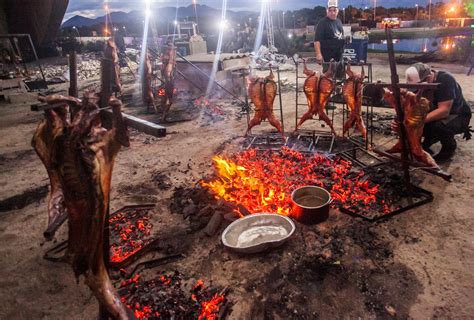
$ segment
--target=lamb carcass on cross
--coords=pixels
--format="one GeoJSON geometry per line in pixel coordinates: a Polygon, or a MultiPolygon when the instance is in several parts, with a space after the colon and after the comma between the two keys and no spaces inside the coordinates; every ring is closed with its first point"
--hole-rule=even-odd
{"type": "Polygon", "coordinates": [[[60,95],[51,95],[46,97],[40,97],[40,101],[53,105],[59,105],[55,108],[45,110],[45,118],[38,125],[32,139],[32,146],[36,152],[46,169],[50,180],[50,190],[48,204],[48,222],[46,230],[44,232],[44,236],[48,241],[53,239],[55,232],[59,227],[67,218],[67,212],[65,207],[63,190],[60,180],[60,174],[56,165],[55,160],[56,152],[58,152],[56,141],[62,137],[64,133],[64,129],[71,123],[68,114],[68,107],[71,107],[71,113],[75,112],[80,108],[81,100],[73,97],[68,97],[60,95]]]}
{"type": "Polygon", "coordinates": [[[165,120],[167,114],[173,102],[174,90],[174,80],[176,64],[176,50],[173,44],[170,44],[166,49],[166,50],[161,58],[162,63],[161,68],[161,72],[163,79],[164,93],[165,93],[163,105],[163,120],[165,120]]]}
{"type": "Polygon", "coordinates": [[[115,43],[112,39],[108,39],[110,40],[107,40],[106,45],[104,52],[104,58],[109,60],[112,62],[113,66],[113,73],[112,77],[113,85],[113,91],[118,92],[120,96],[122,93],[122,89],[120,77],[120,66],[119,62],[118,49],[115,43]]]}
{"type": "Polygon", "coordinates": [[[254,117],[250,120],[248,125],[247,134],[248,134],[253,126],[261,124],[262,120],[268,119],[271,125],[277,129],[281,133],[282,137],[284,135],[283,128],[279,120],[274,116],[273,105],[277,92],[277,85],[274,79],[274,75],[270,67],[270,73],[266,78],[259,77],[257,78],[249,77],[248,93],[251,100],[255,106],[255,112],[254,117]]]}
{"type": "MultiPolygon", "coordinates": [[[[409,150],[415,159],[430,167],[438,168],[438,166],[430,154],[423,150],[421,143],[421,139],[426,117],[429,111],[429,102],[426,98],[422,97],[422,92],[421,90],[416,94],[403,89],[400,90],[401,105],[404,115],[403,124],[405,128],[409,147],[409,150]]],[[[393,93],[387,89],[385,89],[384,99],[388,102],[396,109],[396,102],[393,93]]],[[[391,153],[398,153],[402,152],[402,143],[400,139],[395,145],[386,152],[391,153]]]]}
{"type": "Polygon", "coordinates": [[[151,106],[156,114],[158,111],[154,100],[154,96],[152,86],[153,72],[152,68],[151,57],[148,51],[144,53],[144,61],[143,72],[141,80],[142,102],[147,108],[148,111],[151,106]]]}
{"type": "Polygon", "coordinates": [[[364,70],[363,66],[361,73],[354,73],[351,69],[349,63],[347,66],[346,73],[348,77],[344,83],[342,90],[344,98],[348,107],[349,111],[349,115],[348,120],[344,123],[343,130],[343,136],[351,128],[356,125],[362,135],[364,139],[366,139],[367,131],[364,123],[362,117],[362,96],[363,92],[364,70]]]}
{"type": "Polygon", "coordinates": [[[335,136],[336,134],[331,121],[325,112],[325,108],[335,87],[335,82],[332,78],[334,74],[334,62],[330,61],[329,69],[322,75],[308,69],[305,60],[303,60],[304,66],[304,73],[307,77],[304,83],[304,90],[308,104],[308,111],[303,114],[296,127],[295,132],[307,119],[312,119],[313,115],[318,115],[319,119],[324,121],[331,129],[331,131],[335,136]]]}
{"type": "MultiPolygon", "coordinates": [[[[89,286],[101,305],[116,319],[130,319],[127,310],[120,300],[110,280],[105,264],[105,260],[108,256],[104,243],[106,237],[104,228],[109,209],[109,199],[111,179],[114,160],[121,146],[129,146],[128,132],[121,113],[121,101],[112,98],[109,103],[113,113],[113,126],[111,130],[104,129],[101,124],[100,111],[97,104],[99,99],[97,95],[90,93],[84,97],[81,104],[74,104],[75,112],[71,114],[71,118],[67,120],[67,110],[65,106],[51,109],[46,112],[45,126],[53,127],[52,134],[44,135],[45,128],[40,124],[33,139],[33,144],[37,150],[48,149],[45,165],[50,173],[49,166],[54,174],[51,180],[53,189],[53,182],[59,186],[55,188],[62,191],[63,203],[68,215],[69,236],[67,252],[64,259],[72,265],[76,276],[85,275],[85,283],[89,286]],[[40,137],[45,137],[45,141],[41,141],[40,137]]],[[[55,97],[46,97],[45,102],[59,102],[55,97]]],[[[43,151],[37,152],[43,160],[43,151]]]]}

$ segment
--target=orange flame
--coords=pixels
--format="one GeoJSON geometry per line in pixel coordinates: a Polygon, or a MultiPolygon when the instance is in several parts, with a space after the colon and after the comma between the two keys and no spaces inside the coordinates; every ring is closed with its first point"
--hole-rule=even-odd
{"type": "MultiPolygon", "coordinates": [[[[201,181],[201,185],[210,189],[218,199],[222,199],[237,206],[244,206],[250,213],[271,212],[291,216],[291,193],[294,189],[306,185],[315,185],[323,187],[330,191],[335,204],[347,207],[355,206],[368,209],[378,202],[383,207],[385,212],[388,212],[388,207],[375,197],[378,192],[378,185],[372,184],[367,180],[363,171],[354,171],[350,162],[340,159],[332,160],[320,154],[307,157],[284,146],[279,153],[266,152],[258,155],[256,150],[249,150],[237,155],[235,161],[217,155],[213,159],[217,172],[218,178],[209,182],[201,181]]],[[[239,216],[244,215],[237,207],[234,211],[239,216]]]]}
{"type": "Polygon", "coordinates": [[[166,95],[166,92],[164,88],[160,88],[158,91],[158,96],[163,97],[166,95]]]}

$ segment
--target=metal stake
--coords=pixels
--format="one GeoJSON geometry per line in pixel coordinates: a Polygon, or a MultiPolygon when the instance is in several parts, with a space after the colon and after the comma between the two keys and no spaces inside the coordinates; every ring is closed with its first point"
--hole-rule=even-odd
{"type": "Polygon", "coordinates": [[[397,72],[395,60],[393,43],[392,38],[392,33],[390,28],[386,27],[385,29],[387,40],[387,45],[391,75],[392,89],[396,104],[396,112],[400,130],[400,138],[402,147],[401,158],[402,162],[402,166],[404,173],[405,186],[407,191],[411,190],[409,167],[409,161],[408,156],[409,152],[407,144],[406,136],[406,132],[405,128],[403,124],[404,116],[404,112],[401,105],[400,88],[398,85],[399,83],[399,78],[397,72]]]}
{"type": "Polygon", "coordinates": [[[279,102],[280,106],[280,114],[281,118],[282,130],[284,133],[284,126],[283,109],[282,104],[281,87],[280,75],[280,71],[279,67],[277,67],[277,71],[278,87],[279,102]]]}

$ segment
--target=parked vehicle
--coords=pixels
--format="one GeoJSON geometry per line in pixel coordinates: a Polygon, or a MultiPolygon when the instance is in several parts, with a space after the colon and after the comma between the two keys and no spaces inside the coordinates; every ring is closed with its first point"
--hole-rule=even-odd
{"type": "Polygon", "coordinates": [[[382,20],[382,24],[384,27],[387,26],[391,28],[400,28],[401,22],[399,18],[385,18],[382,20]]]}

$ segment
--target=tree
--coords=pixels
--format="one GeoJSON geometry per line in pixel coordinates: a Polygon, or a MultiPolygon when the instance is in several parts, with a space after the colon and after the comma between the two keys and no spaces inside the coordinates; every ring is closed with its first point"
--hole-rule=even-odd
{"type": "Polygon", "coordinates": [[[465,12],[466,12],[469,17],[474,17],[474,2],[471,0],[462,0],[463,7],[465,12]]]}

